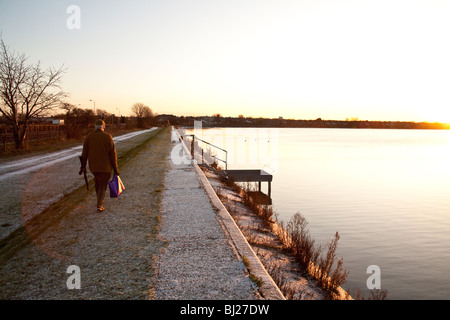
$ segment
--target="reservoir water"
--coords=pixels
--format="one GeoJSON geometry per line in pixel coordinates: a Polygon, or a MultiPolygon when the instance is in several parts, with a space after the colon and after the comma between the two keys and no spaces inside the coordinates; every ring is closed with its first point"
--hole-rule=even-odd
{"type": "MultiPolygon", "coordinates": [[[[368,292],[366,282],[370,275],[366,269],[372,265],[379,266],[381,273],[381,288],[388,290],[388,299],[450,299],[450,131],[444,130],[331,129],[276,128],[216,128],[196,130],[195,134],[205,140],[227,150],[228,169],[263,169],[273,174],[272,191],[273,208],[283,220],[287,221],[298,211],[308,220],[311,236],[319,243],[326,244],[338,230],[340,237],[337,254],[343,258],[344,266],[349,273],[343,288],[353,290],[360,289],[367,298],[368,292]]],[[[215,155],[220,158],[226,157],[217,150],[215,155]]]]}

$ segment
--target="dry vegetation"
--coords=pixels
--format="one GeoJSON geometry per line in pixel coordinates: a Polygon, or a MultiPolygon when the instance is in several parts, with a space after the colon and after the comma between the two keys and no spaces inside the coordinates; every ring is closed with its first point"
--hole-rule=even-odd
{"type": "MultiPolygon", "coordinates": [[[[342,258],[337,257],[336,251],[340,237],[338,231],[326,246],[318,245],[311,237],[307,227],[308,223],[305,217],[298,212],[288,222],[280,221],[270,205],[261,205],[258,196],[250,183],[240,186],[232,181],[227,180],[221,171],[209,166],[201,165],[202,169],[208,178],[216,193],[223,203],[273,279],[288,300],[307,299],[365,299],[360,290],[356,291],[352,298],[341,286],[345,283],[348,272],[344,267],[342,258]]],[[[374,290],[368,299],[386,299],[388,293],[384,290],[374,290]]]]}

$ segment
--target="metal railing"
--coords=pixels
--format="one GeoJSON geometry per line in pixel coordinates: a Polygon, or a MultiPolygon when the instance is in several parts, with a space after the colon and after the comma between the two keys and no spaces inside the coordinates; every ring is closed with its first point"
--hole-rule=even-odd
{"type": "MultiPolygon", "coordinates": [[[[181,137],[190,137],[192,138],[191,147],[191,155],[194,159],[195,155],[195,142],[196,140],[206,144],[221,151],[225,153],[225,159],[222,159],[214,155],[209,155],[212,157],[216,160],[223,162],[225,165],[225,170],[227,170],[228,162],[228,151],[224,149],[219,147],[199,138],[192,134],[193,135],[184,135],[181,137]]],[[[203,148],[199,148],[201,149],[202,163],[204,162],[204,152],[203,148]]]]}

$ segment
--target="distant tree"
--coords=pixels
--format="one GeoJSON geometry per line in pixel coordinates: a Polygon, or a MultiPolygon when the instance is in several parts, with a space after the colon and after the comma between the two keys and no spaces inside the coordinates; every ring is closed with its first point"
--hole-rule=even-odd
{"type": "Polygon", "coordinates": [[[149,124],[150,120],[154,117],[154,114],[150,107],[149,107],[142,103],[136,103],[131,107],[132,113],[136,116],[138,123],[138,127],[142,128],[149,124]]]}
{"type": "Polygon", "coordinates": [[[66,95],[61,89],[59,85],[62,79],[62,75],[65,71],[62,66],[58,69],[51,67],[44,71],[42,70],[39,62],[36,64],[28,64],[26,56],[11,51],[1,38],[0,43],[0,114],[4,116],[12,128],[16,149],[23,149],[29,123],[31,118],[45,115],[51,110],[61,105],[61,101],[66,95]]]}
{"type": "Polygon", "coordinates": [[[142,103],[135,103],[131,108],[133,113],[139,118],[143,118],[152,117],[153,115],[153,113],[151,109],[147,106],[142,103]]]}
{"type": "Polygon", "coordinates": [[[66,111],[65,118],[66,133],[66,137],[69,139],[82,137],[85,132],[86,134],[89,124],[94,123],[96,117],[92,109],[82,109],[68,103],[63,103],[62,109],[66,111]]]}
{"type": "Polygon", "coordinates": [[[106,111],[107,110],[97,108],[95,112],[97,116],[101,116],[99,117],[106,116],[104,117],[109,116],[112,114],[106,111]]]}

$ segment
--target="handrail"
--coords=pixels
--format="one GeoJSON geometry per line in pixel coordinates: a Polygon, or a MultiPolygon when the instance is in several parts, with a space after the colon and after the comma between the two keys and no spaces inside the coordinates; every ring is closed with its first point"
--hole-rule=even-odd
{"type": "MultiPolygon", "coordinates": [[[[225,152],[225,158],[226,160],[221,159],[215,156],[213,156],[214,158],[224,163],[225,165],[225,170],[227,170],[228,151],[210,143],[195,136],[196,135],[190,134],[192,135],[184,135],[181,137],[192,137],[191,154],[193,158],[194,156],[194,143],[195,139],[196,139],[213,147],[225,152]]],[[[202,150],[203,152],[203,149],[202,150]]]]}
{"type": "Polygon", "coordinates": [[[221,148],[210,143],[199,138],[196,138],[196,139],[201,141],[216,148],[221,150],[222,151],[226,152],[227,154],[227,150],[221,148]]]}

